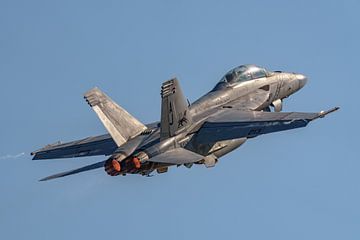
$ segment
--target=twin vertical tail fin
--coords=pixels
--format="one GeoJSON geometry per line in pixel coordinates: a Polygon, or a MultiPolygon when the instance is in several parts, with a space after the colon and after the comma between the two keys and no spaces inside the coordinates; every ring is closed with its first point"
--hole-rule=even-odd
{"type": "Polygon", "coordinates": [[[94,88],[84,94],[84,97],[88,103],[96,113],[99,118],[117,145],[120,146],[125,143],[128,139],[137,135],[147,128],[146,126],[139,121],[128,113],[128,112],[113,101],[104,93],[98,88],[94,88]]]}
{"type": "MultiPolygon", "coordinates": [[[[99,88],[94,88],[85,93],[84,97],[95,112],[117,145],[120,146],[133,137],[139,134],[146,129],[146,126],[128,113],[128,112],[113,101],[104,93],[99,88]]],[[[161,89],[161,96],[162,100],[161,111],[161,127],[160,132],[162,140],[175,136],[188,128],[192,120],[188,110],[189,106],[187,101],[183,94],[180,86],[178,80],[175,78],[163,83],[161,89]]]]}
{"type": "Polygon", "coordinates": [[[186,129],[191,123],[191,116],[189,116],[188,103],[181,90],[178,80],[175,78],[170,80],[163,83],[161,89],[161,96],[162,100],[161,111],[161,118],[160,141],[176,135],[186,129]]]}

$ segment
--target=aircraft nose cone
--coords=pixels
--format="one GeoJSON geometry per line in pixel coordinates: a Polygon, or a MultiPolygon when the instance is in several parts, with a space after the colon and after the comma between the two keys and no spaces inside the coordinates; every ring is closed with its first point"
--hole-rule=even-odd
{"type": "Polygon", "coordinates": [[[307,77],[301,74],[296,74],[296,77],[299,83],[299,88],[303,88],[306,84],[308,80],[307,77]]]}

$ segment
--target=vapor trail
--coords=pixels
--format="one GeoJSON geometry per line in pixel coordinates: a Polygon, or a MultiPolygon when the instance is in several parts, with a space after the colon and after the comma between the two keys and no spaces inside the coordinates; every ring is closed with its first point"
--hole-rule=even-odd
{"type": "Polygon", "coordinates": [[[0,160],[7,159],[13,159],[18,158],[26,154],[23,152],[15,155],[9,154],[1,156],[0,155],[0,160]]]}

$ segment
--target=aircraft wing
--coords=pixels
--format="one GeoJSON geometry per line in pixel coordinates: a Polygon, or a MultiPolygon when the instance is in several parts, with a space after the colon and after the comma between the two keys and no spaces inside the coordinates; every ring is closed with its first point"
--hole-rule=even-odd
{"type": "Polygon", "coordinates": [[[323,111],[318,113],[282,112],[271,112],[249,111],[243,111],[235,109],[227,109],[218,114],[208,119],[199,130],[196,136],[196,141],[203,143],[208,143],[245,137],[249,138],[264,134],[281,131],[297,128],[304,127],[311,121],[324,116],[339,109],[340,108],[334,108],[327,111],[323,111]]]}
{"type": "Polygon", "coordinates": [[[174,165],[180,164],[193,163],[201,160],[204,159],[204,156],[198,154],[183,148],[176,148],[155,156],[147,160],[147,161],[161,163],[176,164],[174,165]]]}
{"type": "Polygon", "coordinates": [[[109,155],[113,153],[117,149],[117,145],[109,134],[94,137],[90,137],[83,139],[66,143],[57,143],[48,145],[42,148],[31,153],[34,157],[33,156],[33,160],[51,159],[62,158],[68,158],[89,156],[102,155],[109,155]]]}

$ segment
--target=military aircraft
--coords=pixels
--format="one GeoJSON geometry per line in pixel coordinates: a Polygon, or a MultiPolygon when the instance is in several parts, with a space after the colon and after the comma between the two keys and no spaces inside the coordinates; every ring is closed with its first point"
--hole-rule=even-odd
{"type": "Polygon", "coordinates": [[[70,175],[98,168],[104,168],[107,173],[112,176],[131,174],[139,174],[147,177],[155,170],[159,173],[166,173],[170,166],[179,166],[183,165],[189,168],[194,164],[202,164],[208,167],[214,167],[219,158],[239,147],[249,139],[265,134],[297,128],[304,127],[310,122],[326,115],[339,109],[338,107],[316,113],[282,112],[283,100],[299,90],[307,83],[307,77],[301,74],[278,71],[269,71],[255,65],[242,65],[227,72],[211,91],[190,104],[183,94],[178,80],[174,78],[163,83],[161,87],[161,121],[149,124],[143,124],[114,102],[105,94],[96,87],[85,93],[84,98],[97,115],[105,127],[109,134],[87,138],[66,143],[56,142],[31,153],[34,160],[81,157],[100,155],[110,156],[106,160],[73,170],[49,176],[39,181],[43,181],[70,175]]]}

